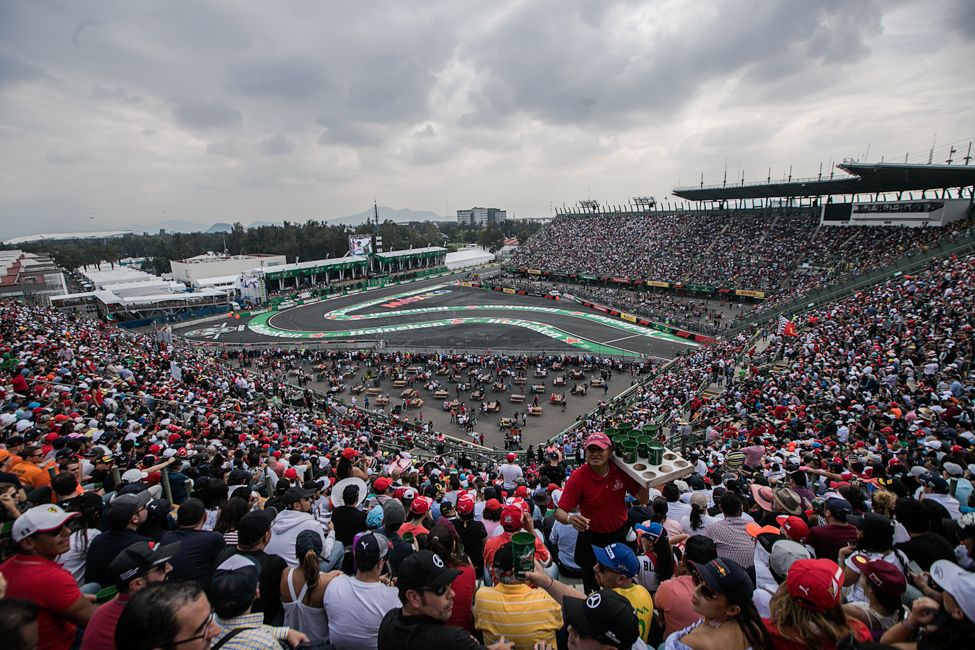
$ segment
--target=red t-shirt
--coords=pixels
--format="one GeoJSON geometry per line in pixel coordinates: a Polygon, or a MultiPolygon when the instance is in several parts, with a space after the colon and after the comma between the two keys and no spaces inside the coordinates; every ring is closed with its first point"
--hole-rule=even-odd
{"type": "Polygon", "coordinates": [[[475,569],[471,566],[457,567],[462,572],[454,580],[451,586],[454,592],[454,604],[451,616],[446,624],[462,628],[472,634],[474,633],[472,609],[476,585],[475,569]]]}
{"type": "Polygon", "coordinates": [[[102,605],[96,610],[85,629],[81,650],[115,650],[115,645],[114,637],[117,623],[128,601],[128,597],[124,597],[120,596],[102,605]]]}
{"type": "MultiPolygon", "coordinates": [[[[484,566],[490,568],[493,564],[493,558],[498,549],[505,544],[511,541],[513,533],[505,531],[498,535],[489,537],[485,543],[483,554],[484,566]]],[[[550,559],[550,554],[547,548],[536,533],[535,538],[535,558],[540,562],[544,564],[548,563],[550,559]]],[[[526,531],[515,531],[518,532],[528,532],[526,531]]]]}
{"type": "Polygon", "coordinates": [[[38,605],[39,650],[66,650],[72,647],[76,634],[76,626],[60,615],[81,597],[81,593],[71,574],[56,563],[41,557],[19,554],[0,565],[0,571],[8,582],[6,598],[21,598],[33,601],[38,605]]]}
{"type": "MultiPolygon", "coordinates": [[[[784,638],[781,633],[770,619],[762,619],[769,634],[773,650],[807,650],[807,646],[799,642],[784,638]]],[[[855,639],[859,642],[863,643],[872,641],[872,636],[868,627],[862,622],[857,619],[847,617],[847,623],[855,639]]],[[[822,650],[836,650],[836,644],[827,644],[825,642],[816,647],[822,650]]]]}
{"type": "Polygon", "coordinates": [[[628,493],[636,496],[640,488],[632,478],[611,462],[609,471],[606,476],[601,477],[592,470],[587,462],[572,473],[567,481],[558,506],[569,513],[578,507],[580,513],[590,520],[589,529],[597,533],[611,533],[621,528],[627,520],[627,507],[624,496],[628,493]]]}

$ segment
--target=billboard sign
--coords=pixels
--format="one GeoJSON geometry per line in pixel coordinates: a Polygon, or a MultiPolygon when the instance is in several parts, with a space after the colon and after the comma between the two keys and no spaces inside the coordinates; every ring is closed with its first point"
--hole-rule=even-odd
{"type": "Polygon", "coordinates": [[[371,235],[349,235],[349,249],[351,255],[359,255],[363,256],[371,254],[373,251],[371,235]]]}

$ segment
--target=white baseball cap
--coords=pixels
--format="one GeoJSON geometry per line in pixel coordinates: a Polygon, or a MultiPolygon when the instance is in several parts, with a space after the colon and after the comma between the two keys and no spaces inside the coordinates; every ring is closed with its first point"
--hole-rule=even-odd
{"type": "Polygon", "coordinates": [[[52,504],[48,505],[40,505],[29,509],[16,519],[12,527],[11,534],[14,542],[18,542],[39,532],[49,532],[62,526],[65,522],[80,516],[78,512],[66,512],[57,505],[52,504]]]}
{"type": "Polygon", "coordinates": [[[148,474],[145,472],[134,468],[128,470],[122,474],[121,479],[123,482],[132,483],[137,482],[148,477],[148,474]]]}
{"type": "Polygon", "coordinates": [[[931,578],[942,588],[953,597],[970,622],[975,622],[975,573],[969,573],[953,562],[946,560],[938,560],[932,564],[930,571],[931,578]]]}

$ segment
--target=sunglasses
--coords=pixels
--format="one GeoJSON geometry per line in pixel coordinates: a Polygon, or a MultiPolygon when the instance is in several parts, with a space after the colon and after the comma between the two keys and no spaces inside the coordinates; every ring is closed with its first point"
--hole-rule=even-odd
{"type": "Polygon", "coordinates": [[[443,597],[447,592],[450,588],[450,584],[446,584],[434,589],[426,588],[421,591],[433,593],[439,597],[443,597]]]}
{"type": "Polygon", "coordinates": [[[696,572],[692,574],[692,581],[696,588],[698,588],[703,598],[707,600],[713,600],[719,597],[720,595],[701,580],[700,575],[696,572]]]}

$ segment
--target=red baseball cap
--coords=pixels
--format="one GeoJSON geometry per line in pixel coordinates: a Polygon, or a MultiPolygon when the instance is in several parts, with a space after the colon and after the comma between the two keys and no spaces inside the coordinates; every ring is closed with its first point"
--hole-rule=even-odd
{"type": "Polygon", "coordinates": [[[492,510],[501,510],[501,505],[498,499],[493,498],[486,501],[485,505],[485,509],[492,510]]]}
{"type": "Polygon", "coordinates": [[[843,579],[843,569],[830,559],[805,559],[794,562],[790,568],[785,582],[789,593],[800,606],[820,612],[825,612],[841,604],[843,579]]]}
{"type": "Polygon", "coordinates": [[[594,432],[585,439],[584,447],[588,448],[589,446],[594,445],[602,449],[607,449],[612,447],[612,443],[606,434],[602,432],[594,432]]]}
{"type": "Polygon", "coordinates": [[[348,447],[343,450],[342,455],[343,458],[350,460],[361,453],[350,447],[348,447]]]}
{"type": "Polygon", "coordinates": [[[475,507],[475,498],[469,494],[465,494],[458,499],[456,508],[458,513],[464,515],[472,513],[475,507]]]}
{"type": "Polygon", "coordinates": [[[511,504],[504,507],[501,513],[500,521],[504,530],[508,532],[513,532],[518,530],[522,527],[523,511],[519,505],[515,504],[511,504]]]}
{"type": "Polygon", "coordinates": [[[514,496],[521,498],[525,498],[529,496],[528,488],[524,485],[520,485],[515,489],[514,496]]]}
{"type": "Polygon", "coordinates": [[[291,467],[284,471],[284,477],[290,480],[297,480],[297,472],[295,468],[291,467]]]}
{"type": "Polygon", "coordinates": [[[427,497],[420,496],[413,500],[410,506],[410,511],[415,515],[424,515],[430,510],[431,500],[427,497]]]}
{"type": "Polygon", "coordinates": [[[795,516],[780,515],[775,518],[781,528],[781,532],[785,533],[791,539],[798,542],[803,542],[809,533],[809,528],[807,523],[799,517],[795,516]]]}
{"type": "Polygon", "coordinates": [[[507,461],[511,462],[512,461],[516,460],[517,456],[515,453],[508,453],[506,456],[507,461]]]}
{"type": "Polygon", "coordinates": [[[852,560],[878,593],[893,598],[899,598],[904,594],[907,585],[905,577],[895,565],[883,560],[871,560],[865,556],[858,553],[853,555],[852,560]]]}
{"type": "Polygon", "coordinates": [[[389,478],[385,477],[380,477],[375,480],[373,484],[373,488],[377,493],[386,491],[390,487],[392,482],[389,478]]]}

